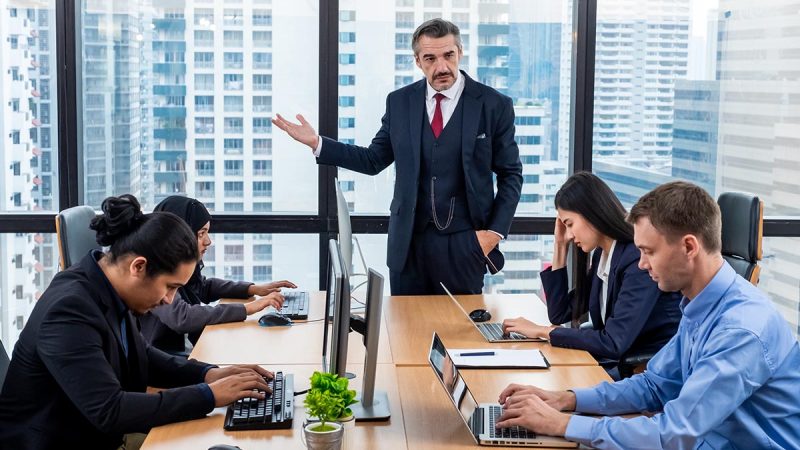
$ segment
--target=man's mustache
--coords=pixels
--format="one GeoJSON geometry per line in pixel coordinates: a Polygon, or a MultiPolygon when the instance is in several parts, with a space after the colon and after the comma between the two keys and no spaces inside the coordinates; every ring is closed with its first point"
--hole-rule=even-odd
{"type": "Polygon", "coordinates": [[[434,74],[434,79],[436,79],[446,77],[452,77],[454,76],[452,72],[448,71],[446,72],[442,72],[434,74]]]}

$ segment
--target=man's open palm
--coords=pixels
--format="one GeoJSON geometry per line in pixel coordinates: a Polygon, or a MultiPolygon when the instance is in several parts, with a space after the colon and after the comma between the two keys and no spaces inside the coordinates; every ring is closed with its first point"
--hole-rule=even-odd
{"type": "Polygon", "coordinates": [[[277,114],[272,120],[273,124],[288,134],[294,139],[312,148],[312,150],[316,150],[319,141],[319,137],[314,129],[305,119],[300,113],[295,116],[299,120],[299,124],[293,123],[283,118],[280,114],[277,114]]]}

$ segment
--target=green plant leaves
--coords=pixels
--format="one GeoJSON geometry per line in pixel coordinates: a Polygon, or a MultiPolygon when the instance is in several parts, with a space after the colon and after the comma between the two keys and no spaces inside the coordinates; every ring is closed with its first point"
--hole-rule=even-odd
{"type": "Polygon", "coordinates": [[[348,389],[349,380],[335,374],[325,373],[316,371],[310,378],[311,386],[304,401],[305,406],[309,415],[318,417],[322,423],[335,420],[352,415],[352,411],[348,406],[356,403],[355,397],[357,392],[348,389]]]}

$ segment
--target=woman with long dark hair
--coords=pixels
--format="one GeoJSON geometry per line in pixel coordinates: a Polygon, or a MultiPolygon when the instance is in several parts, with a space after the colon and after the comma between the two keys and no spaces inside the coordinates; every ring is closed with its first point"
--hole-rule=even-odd
{"type": "Polygon", "coordinates": [[[183,196],[169,196],[154,207],[154,211],[170,212],[182,219],[196,235],[199,256],[193,274],[187,283],[179,289],[175,299],[171,304],[155,309],[140,319],[142,333],[151,344],[165,351],[176,353],[185,352],[185,340],[184,336],[188,334],[189,341],[194,344],[205,326],[213,324],[244,321],[247,316],[258,312],[270,306],[280,310],[284,299],[280,292],[280,288],[296,288],[295,284],[286,280],[256,285],[250,282],[234,281],[204,277],[201,272],[204,266],[202,259],[205,253],[212,243],[209,235],[211,215],[203,204],[195,199],[183,196]],[[261,296],[255,300],[245,303],[219,304],[215,306],[207,306],[208,303],[224,298],[246,299],[252,296],[261,296]]]}
{"type": "Polygon", "coordinates": [[[680,294],[676,292],[662,292],[646,271],[638,267],[640,252],[633,242],[633,227],[625,221],[626,211],[609,187],[597,176],[587,172],[571,175],[555,196],[557,212],[552,266],[540,274],[546,298],[549,319],[553,324],[572,323],[571,328],[554,325],[538,325],[524,318],[508,319],[504,321],[504,331],[549,339],[552,345],[587,350],[607,369],[614,368],[627,353],[655,353],[675,334],[681,315],[679,308],[680,294]],[[576,289],[570,291],[568,286],[567,257],[571,243],[578,252],[578,260],[591,261],[587,271],[584,264],[578,264],[578,273],[585,274],[576,278],[576,289]],[[576,327],[588,311],[592,327],[576,327]],[[589,252],[594,252],[589,260],[589,252]]]}

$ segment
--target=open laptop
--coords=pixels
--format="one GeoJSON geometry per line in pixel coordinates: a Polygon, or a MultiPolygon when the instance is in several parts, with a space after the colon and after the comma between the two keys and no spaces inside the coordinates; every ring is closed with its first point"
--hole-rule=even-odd
{"type": "Polygon", "coordinates": [[[540,435],[524,428],[517,426],[501,429],[495,427],[496,420],[502,413],[502,405],[489,403],[478,404],[465,383],[438,335],[434,331],[429,357],[429,362],[437,377],[476,443],[480,445],[493,446],[557,447],[574,448],[579,444],[557,437],[540,435]]]}
{"type": "Polygon", "coordinates": [[[440,284],[447,294],[467,318],[485,338],[489,342],[495,343],[498,342],[542,342],[548,340],[541,338],[530,338],[521,334],[513,332],[504,335],[502,322],[474,322],[464,308],[460,304],[443,283],[440,284]]]}

